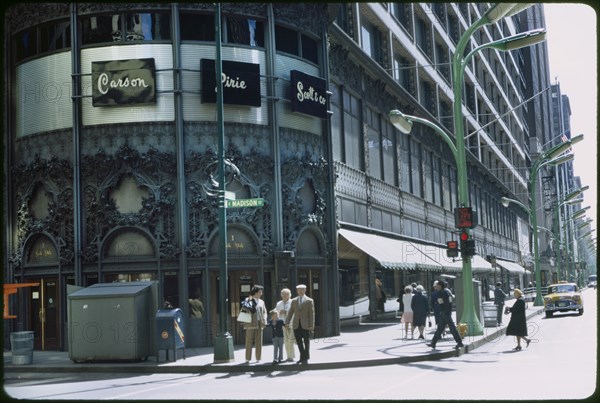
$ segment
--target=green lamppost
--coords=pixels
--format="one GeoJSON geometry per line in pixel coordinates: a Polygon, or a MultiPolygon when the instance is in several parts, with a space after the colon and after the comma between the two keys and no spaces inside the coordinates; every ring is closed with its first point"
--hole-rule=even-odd
{"type": "Polygon", "coordinates": [[[215,32],[216,52],[215,65],[216,81],[217,103],[216,107],[217,111],[218,141],[218,173],[219,189],[218,193],[219,201],[219,262],[220,266],[219,275],[219,322],[218,331],[215,339],[214,354],[214,363],[230,362],[234,360],[233,339],[227,328],[228,314],[228,292],[227,279],[228,275],[227,258],[227,238],[225,194],[226,189],[225,170],[226,163],[225,158],[224,122],[223,111],[222,61],[221,56],[221,12],[220,3],[215,3],[215,32]]]}
{"type": "Polygon", "coordinates": [[[534,306],[543,306],[543,299],[541,291],[541,274],[539,264],[538,239],[536,195],[536,184],[538,172],[545,166],[550,165],[555,166],[569,161],[574,158],[573,154],[561,155],[573,145],[583,139],[583,135],[578,135],[549,149],[541,154],[534,162],[532,166],[529,182],[530,198],[530,207],[528,208],[523,204],[516,200],[503,197],[500,202],[506,207],[511,203],[515,203],[528,212],[533,232],[534,261],[536,288],[536,297],[534,301],[534,306]]]}
{"type": "MultiPolygon", "coordinates": [[[[472,36],[476,30],[486,25],[493,24],[504,18],[512,16],[530,7],[533,3],[496,3],[491,6],[480,19],[467,28],[457,43],[452,62],[454,129],[455,143],[443,129],[428,120],[404,114],[397,110],[390,111],[389,116],[392,124],[405,134],[409,134],[413,122],[422,123],[434,129],[448,144],[454,156],[457,168],[458,196],[458,203],[460,207],[468,207],[469,197],[464,133],[462,95],[465,68],[473,55],[485,48],[492,48],[502,51],[508,51],[532,45],[545,40],[545,29],[539,29],[517,34],[506,38],[481,45],[472,50],[464,57],[465,50],[472,36]]],[[[468,324],[468,335],[474,336],[483,334],[483,327],[475,312],[475,307],[472,283],[472,273],[471,256],[463,256],[462,267],[464,299],[462,316],[459,321],[468,324]]],[[[469,228],[463,228],[470,239],[469,228]]]]}
{"type": "MultiPolygon", "coordinates": [[[[565,249],[567,258],[566,265],[568,273],[573,277],[574,268],[574,264],[573,259],[570,259],[571,255],[573,255],[570,246],[575,241],[569,242],[567,234],[569,227],[567,221],[563,227],[565,236],[565,249]]],[[[578,210],[571,214],[568,220],[575,220],[583,216],[586,212],[586,211],[590,209],[590,206],[587,206],[578,210]]]]}
{"type": "Polygon", "coordinates": [[[560,208],[565,205],[580,203],[583,200],[575,199],[585,191],[589,189],[589,186],[585,186],[568,194],[560,201],[557,201],[554,210],[553,224],[554,234],[553,234],[556,245],[555,250],[558,252],[556,258],[558,282],[561,280],[561,267],[560,263],[561,259],[560,254],[560,234],[561,230],[559,220],[560,216],[559,215],[560,208]]]}

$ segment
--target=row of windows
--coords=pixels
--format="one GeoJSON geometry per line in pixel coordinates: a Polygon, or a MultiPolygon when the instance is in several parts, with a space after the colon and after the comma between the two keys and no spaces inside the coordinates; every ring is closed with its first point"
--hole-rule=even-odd
{"type": "MultiPolygon", "coordinates": [[[[421,125],[413,127],[414,135],[405,135],[396,130],[386,117],[368,106],[363,106],[361,100],[340,86],[332,86],[331,107],[333,113],[331,117],[333,151],[335,160],[340,161],[353,168],[365,172],[370,176],[383,181],[451,212],[458,206],[457,175],[454,162],[448,162],[416,139],[425,137],[428,128],[421,125]],[[364,143],[368,148],[365,152],[364,143]]],[[[470,203],[478,211],[480,224],[505,236],[514,237],[514,230],[509,223],[515,220],[513,214],[498,202],[501,196],[491,185],[475,184],[471,177],[470,190],[470,203]]]]}
{"type": "MultiPolygon", "coordinates": [[[[406,3],[379,3],[398,21],[398,27],[414,40],[414,44],[430,61],[440,75],[442,82],[430,77],[420,70],[416,60],[403,44],[394,42],[392,47],[383,42],[388,36],[376,21],[377,17],[365,12],[360,15],[360,36],[358,40],[364,52],[391,74],[401,87],[409,93],[445,127],[452,131],[453,123],[452,102],[442,89],[451,86],[450,50],[438,34],[433,23],[427,15],[429,6],[406,3]],[[392,57],[387,61],[384,54],[391,50],[392,57]]],[[[467,119],[465,127],[468,135],[477,131],[487,133],[494,141],[504,145],[499,148],[506,160],[520,172],[525,163],[516,147],[526,148],[525,140],[527,129],[526,123],[522,118],[522,110],[517,109],[518,120],[506,113],[519,103],[522,96],[521,75],[516,63],[507,52],[500,52],[484,49],[468,68],[472,69],[478,81],[471,82],[465,77],[463,100],[477,123],[476,127],[467,119]],[[492,71],[487,70],[484,58],[488,63],[492,71]],[[500,84],[496,85],[496,76],[500,84]]],[[[460,6],[457,15],[450,5],[432,3],[430,7],[452,41],[458,42],[461,31],[459,20],[460,14],[467,22],[471,20],[469,5],[460,6]]],[[[510,34],[507,21],[503,20],[497,24],[477,31],[474,38],[478,38],[478,43],[484,43],[510,34]]],[[[341,6],[336,23],[351,36],[353,20],[348,10],[351,6],[341,6]]],[[[479,154],[477,136],[471,136],[470,151],[484,162],[490,150],[479,154]]],[[[499,167],[496,171],[500,180],[506,180],[509,170],[499,167]]],[[[504,167],[501,154],[487,160],[504,167]]],[[[507,180],[512,191],[520,190],[513,180],[507,180]]],[[[371,11],[377,11],[377,5],[371,5],[371,11]]]]}
{"type": "MultiPolygon", "coordinates": [[[[81,46],[90,45],[147,41],[171,41],[171,15],[166,12],[156,12],[152,13],[126,13],[94,16],[81,18],[81,46]]],[[[70,22],[66,21],[58,21],[30,28],[20,32],[13,39],[13,54],[17,62],[46,53],[71,48],[70,22]]],[[[230,15],[223,18],[222,27],[222,39],[224,43],[245,45],[255,47],[265,47],[265,22],[254,19],[230,15]]],[[[297,56],[317,64],[319,63],[319,51],[318,42],[306,35],[285,27],[275,25],[275,38],[276,50],[297,56]]],[[[215,41],[215,20],[214,15],[181,12],[180,18],[180,33],[182,41],[215,41]]]]}

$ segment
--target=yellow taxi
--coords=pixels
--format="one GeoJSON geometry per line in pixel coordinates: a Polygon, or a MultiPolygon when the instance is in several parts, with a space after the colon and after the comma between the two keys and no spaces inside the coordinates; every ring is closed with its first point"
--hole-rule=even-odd
{"type": "Polygon", "coordinates": [[[545,315],[547,318],[552,317],[554,312],[559,312],[578,311],[578,315],[582,315],[584,311],[582,295],[576,283],[560,282],[559,283],[548,286],[548,290],[547,295],[544,296],[544,305],[545,315]]]}

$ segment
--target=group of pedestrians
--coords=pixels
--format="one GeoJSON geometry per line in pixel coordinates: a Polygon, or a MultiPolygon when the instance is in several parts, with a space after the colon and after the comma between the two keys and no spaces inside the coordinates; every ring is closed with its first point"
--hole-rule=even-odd
{"type": "MultiPolygon", "coordinates": [[[[419,339],[424,339],[423,331],[430,312],[430,302],[433,310],[436,324],[436,329],[432,339],[427,345],[435,350],[438,341],[444,336],[447,327],[456,342],[455,350],[465,346],[452,318],[452,305],[454,297],[444,280],[436,280],[430,301],[423,293],[424,288],[420,285],[413,284],[404,288],[404,294],[397,300],[403,304],[403,311],[400,324],[404,323],[405,340],[407,339],[409,327],[413,339],[415,327],[419,330],[419,339]]],[[[514,289],[515,303],[510,307],[504,307],[507,295],[501,288],[502,284],[497,282],[494,294],[497,308],[497,322],[498,326],[502,325],[502,314],[512,314],[506,330],[506,336],[515,336],[517,340],[517,345],[513,350],[518,351],[522,350],[521,339],[529,346],[531,339],[527,338],[526,303],[523,298],[523,292],[519,289],[514,289]]]]}
{"type": "Polygon", "coordinates": [[[264,287],[257,285],[253,286],[248,296],[242,303],[242,309],[248,309],[252,316],[251,321],[242,325],[245,331],[245,355],[246,363],[249,363],[252,357],[252,348],[254,345],[256,362],[260,362],[262,357],[263,331],[266,327],[271,330],[274,351],[273,364],[283,363],[283,348],[286,352],[287,361],[295,361],[295,348],[293,344],[297,344],[300,355],[299,364],[306,364],[310,357],[310,337],[314,331],[315,317],[314,300],[306,295],[306,285],[300,284],[296,286],[297,296],[291,299],[291,290],[285,288],[281,290],[281,299],[270,312],[270,319],[267,319],[267,310],[262,299],[264,287]]]}

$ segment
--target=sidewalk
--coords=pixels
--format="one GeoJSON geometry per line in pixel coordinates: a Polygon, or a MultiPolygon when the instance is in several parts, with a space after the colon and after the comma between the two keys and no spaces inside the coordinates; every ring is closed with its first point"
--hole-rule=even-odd
{"type": "MultiPolygon", "coordinates": [[[[313,369],[326,369],[375,366],[444,359],[464,354],[504,334],[508,320],[500,327],[484,327],[484,334],[480,336],[468,336],[463,340],[464,348],[454,350],[455,342],[450,334],[438,342],[435,351],[425,344],[431,340],[436,326],[425,329],[426,340],[412,339],[405,340],[403,328],[395,317],[372,322],[341,327],[341,335],[311,340],[311,358],[308,364],[300,365],[293,362],[284,362],[278,365],[272,365],[273,349],[271,344],[263,346],[262,361],[245,363],[245,352],[243,344],[234,346],[234,362],[214,364],[214,347],[185,348],[186,359],[182,359],[182,351],[178,349],[178,358],[175,362],[172,349],[169,353],[170,362],[166,361],[165,350],[160,351],[160,361],[156,363],[156,356],[152,356],[141,362],[107,362],[75,363],[70,360],[68,351],[34,351],[32,365],[13,365],[10,351],[4,351],[4,372],[63,372],[160,373],[217,373],[271,371],[295,371],[313,369]]],[[[543,312],[543,307],[535,307],[530,304],[526,316],[530,318],[543,312]]],[[[506,305],[511,306],[514,300],[508,300],[506,305]]]]}

